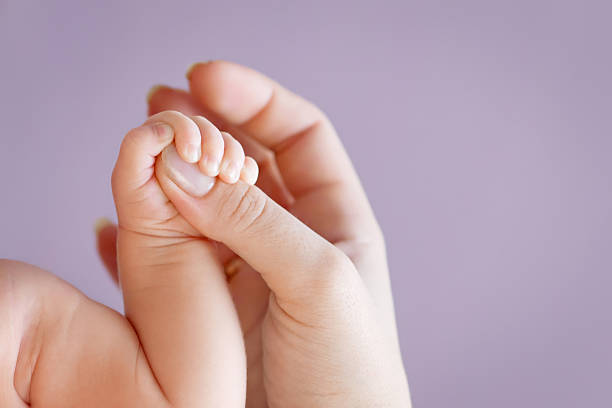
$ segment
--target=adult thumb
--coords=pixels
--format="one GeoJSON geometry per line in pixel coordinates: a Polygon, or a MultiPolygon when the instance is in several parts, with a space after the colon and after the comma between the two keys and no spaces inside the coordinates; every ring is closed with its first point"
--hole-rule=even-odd
{"type": "Polygon", "coordinates": [[[223,243],[261,274],[279,302],[294,304],[306,302],[320,302],[324,296],[334,296],[358,276],[353,264],[346,255],[275,202],[257,187],[241,182],[231,185],[217,181],[209,188],[199,188],[212,185],[195,165],[184,162],[170,144],[156,163],[156,176],[164,192],[183,217],[204,236],[223,243]]]}

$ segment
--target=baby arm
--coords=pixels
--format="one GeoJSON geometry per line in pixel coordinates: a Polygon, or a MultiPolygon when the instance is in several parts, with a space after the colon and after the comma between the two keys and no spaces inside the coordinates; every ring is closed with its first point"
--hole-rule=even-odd
{"type": "Polygon", "coordinates": [[[122,315],[88,298],[73,287],[49,273],[30,265],[14,261],[0,260],[0,376],[0,406],[9,408],[18,407],[126,407],[130,406],[167,407],[167,402],[143,353],[138,337],[130,324],[122,315]]]}
{"type": "Polygon", "coordinates": [[[124,297],[126,317],[92,300],[51,274],[29,265],[7,260],[0,261],[0,378],[0,407],[139,407],[244,406],[246,379],[246,365],[241,331],[221,263],[217,258],[215,246],[187,223],[164,195],[155,176],[155,165],[165,147],[192,170],[198,172],[199,188],[210,188],[216,183],[234,184],[239,180],[252,185],[257,177],[257,166],[253,160],[245,157],[241,146],[228,134],[220,132],[203,117],[189,118],[177,112],[164,112],[149,119],[144,125],[129,132],[124,140],[113,174],[113,191],[119,219],[118,244],[119,277],[124,297]]]}

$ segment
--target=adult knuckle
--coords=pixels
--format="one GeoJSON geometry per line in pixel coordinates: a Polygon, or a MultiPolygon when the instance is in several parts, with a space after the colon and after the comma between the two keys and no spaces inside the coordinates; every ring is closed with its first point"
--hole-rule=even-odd
{"type": "Polygon", "coordinates": [[[321,258],[319,270],[322,272],[321,280],[325,290],[331,294],[335,294],[346,291],[349,286],[348,284],[355,278],[356,272],[354,265],[347,255],[335,247],[330,250],[321,258]]]}
{"type": "Polygon", "coordinates": [[[234,231],[242,233],[252,229],[256,224],[260,223],[266,212],[267,204],[266,198],[256,187],[248,185],[243,185],[229,190],[227,195],[221,204],[220,213],[220,218],[225,220],[234,231]]]}
{"type": "Polygon", "coordinates": [[[348,256],[342,251],[335,247],[334,247],[326,254],[325,261],[328,266],[328,269],[343,274],[347,273],[353,270],[354,266],[348,256]]]}
{"type": "Polygon", "coordinates": [[[311,276],[310,282],[306,289],[302,288],[297,296],[304,296],[304,301],[308,304],[311,314],[318,316],[317,322],[323,327],[330,327],[335,325],[339,322],[349,323],[355,321],[357,314],[361,311],[363,303],[363,292],[360,288],[361,279],[350,259],[339,250],[331,249],[319,257],[319,264],[311,276]]]}

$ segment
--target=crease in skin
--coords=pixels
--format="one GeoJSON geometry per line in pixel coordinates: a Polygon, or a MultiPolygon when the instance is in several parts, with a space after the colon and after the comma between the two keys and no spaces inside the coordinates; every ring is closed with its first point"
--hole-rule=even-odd
{"type": "Polygon", "coordinates": [[[207,176],[200,171],[197,163],[188,163],[181,159],[173,143],[164,149],[161,155],[161,161],[168,177],[178,186],[190,195],[197,197],[202,197],[211,190],[215,183],[216,178],[207,176]]]}

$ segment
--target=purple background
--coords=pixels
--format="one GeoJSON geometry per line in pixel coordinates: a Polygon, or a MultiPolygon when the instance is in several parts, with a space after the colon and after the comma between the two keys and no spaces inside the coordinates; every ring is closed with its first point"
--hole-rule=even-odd
{"type": "Polygon", "coordinates": [[[361,5],[356,2],[244,2],[106,1],[95,7],[84,2],[0,0],[0,156],[0,256],[24,260],[54,271],[95,299],[121,309],[120,297],[96,257],[92,225],[98,215],[115,215],[108,180],[123,133],[144,119],[146,90],[155,82],[185,87],[184,70],[193,61],[222,58],[244,63],[262,71],[320,105],[332,118],[358,169],[386,234],[404,358],[416,407],[612,407],[612,333],[610,288],[612,283],[612,80],[610,2],[458,1],[399,2],[361,5]]]}

